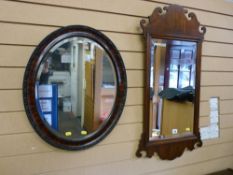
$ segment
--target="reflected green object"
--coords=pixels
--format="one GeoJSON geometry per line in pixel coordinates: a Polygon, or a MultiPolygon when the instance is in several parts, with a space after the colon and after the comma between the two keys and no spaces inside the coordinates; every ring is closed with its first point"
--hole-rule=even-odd
{"type": "Polygon", "coordinates": [[[188,101],[193,102],[193,100],[195,95],[195,91],[192,86],[188,86],[184,88],[167,88],[163,90],[160,93],[159,91],[159,96],[164,99],[178,101],[188,101]]]}

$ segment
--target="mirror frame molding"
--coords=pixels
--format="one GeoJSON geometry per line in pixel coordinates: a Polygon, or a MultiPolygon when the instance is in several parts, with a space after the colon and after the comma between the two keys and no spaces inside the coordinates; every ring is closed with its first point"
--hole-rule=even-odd
{"type": "Polygon", "coordinates": [[[23,98],[25,110],[28,118],[35,131],[39,134],[40,137],[48,143],[56,147],[67,150],[79,150],[88,148],[98,143],[106,137],[112,130],[117,123],[122,113],[125,103],[127,92],[127,81],[126,70],[121,56],[118,50],[111,40],[105,35],[99,31],[90,27],[81,25],[72,25],[70,26],[63,27],[53,32],[43,39],[35,49],[30,58],[26,67],[23,83],[23,98]],[[36,74],[40,65],[43,60],[42,56],[57,43],[62,40],[73,36],[78,37],[85,37],[94,41],[100,45],[106,52],[111,60],[113,64],[116,77],[116,93],[115,102],[111,112],[108,118],[104,124],[99,128],[97,130],[81,139],[66,139],[53,133],[45,124],[42,120],[36,106],[35,93],[36,74]]]}
{"type": "Polygon", "coordinates": [[[193,150],[195,146],[202,147],[202,142],[200,138],[199,123],[199,113],[200,91],[200,82],[201,60],[201,52],[202,44],[206,30],[204,26],[201,27],[194,13],[188,13],[188,11],[181,6],[177,5],[171,5],[163,8],[155,8],[151,16],[150,15],[148,24],[145,19],[141,20],[140,24],[145,38],[146,46],[145,76],[144,104],[143,123],[143,130],[136,155],[138,157],[142,157],[142,151],[146,152],[145,156],[151,158],[154,154],[154,152],[157,152],[158,156],[162,159],[172,160],[182,155],[185,149],[193,150]],[[149,112],[150,72],[150,58],[151,42],[152,38],[160,39],[192,41],[197,43],[196,70],[195,94],[194,109],[194,123],[193,134],[190,136],[182,136],[174,138],[164,139],[156,139],[150,140],[149,125],[149,112]]]}

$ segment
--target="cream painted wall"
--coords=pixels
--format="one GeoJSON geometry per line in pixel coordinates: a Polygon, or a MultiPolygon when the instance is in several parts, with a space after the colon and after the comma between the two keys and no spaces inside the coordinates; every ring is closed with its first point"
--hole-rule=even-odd
{"type": "Polygon", "coordinates": [[[0,174],[5,175],[21,174],[72,175],[152,175],[156,174],[161,175],[187,174],[191,175],[204,174],[229,167],[233,168],[233,64],[233,3],[222,0],[161,0],[153,1],[131,0],[41,0],[8,1],[0,0],[0,7],[0,137],[0,174]],[[70,152],[57,149],[47,144],[39,138],[30,125],[25,113],[22,100],[22,80],[26,64],[33,50],[42,39],[51,32],[60,27],[73,24],[78,24],[91,26],[105,33],[117,46],[123,58],[127,70],[128,82],[128,92],[126,106],[119,122],[108,137],[97,145],[87,150],[75,152],[70,152]],[[166,5],[168,3],[175,3],[186,6],[189,11],[195,12],[200,22],[208,27],[202,51],[202,65],[200,126],[205,126],[209,124],[209,116],[208,99],[212,96],[220,96],[220,138],[218,139],[204,141],[204,146],[191,152],[187,151],[182,156],[173,161],[161,161],[156,155],[150,159],[145,158],[137,159],[135,154],[142,129],[143,77],[144,44],[139,23],[141,19],[150,15],[155,7],[166,5]]]}

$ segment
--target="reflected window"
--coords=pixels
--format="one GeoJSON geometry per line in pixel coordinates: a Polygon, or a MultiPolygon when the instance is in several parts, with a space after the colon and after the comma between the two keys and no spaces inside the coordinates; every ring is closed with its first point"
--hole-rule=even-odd
{"type": "Polygon", "coordinates": [[[196,53],[195,52],[196,48],[196,44],[191,42],[177,41],[171,41],[173,42],[168,42],[168,49],[170,53],[167,53],[167,61],[166,70],[168,71],[167,86],[167,87],[174,88],[183,88],[189,86],[190,86],[194,87],[195,62],[196,53]]]}

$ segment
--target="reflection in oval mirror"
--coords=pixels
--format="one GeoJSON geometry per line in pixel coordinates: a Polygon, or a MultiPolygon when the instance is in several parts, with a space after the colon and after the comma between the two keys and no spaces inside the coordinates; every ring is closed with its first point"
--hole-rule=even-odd
{"type": "Polygon", "coordinates": [[[153,39],[151,54],[150,87],[150,135],[151,139],[162,138],[169,138],[182,136],[189,135],[193,135],[194,117],[194,108],[195,88],[196,66],[196,42],[175,40],[171,40],[153,39]]]}
{"type": "Polygon", "coordinates": [[[27,65],[24,76],[23,93],[25,109],[29,120],[40,137],[50,144],[63,149],[72,150],[76,150],[85,149],[96,144],[105,138],[111,131],[117,123],[121,115],[125,103],[127,82],[126,75],[126,71],[120,54],[116,47],[109,38],[97,30],[86,26],[76,25],[61,28],[48,35],[35,49],[27,65]]]}
{"type": "Polygon", "coordinates": [[[81,37],[70,37],[59,42],[54,46],[43,56],[43,60],[38,69],[36,85],[37,99],[38,102],[37,107],[42,118],[50,128],[60,135],[66,137],[81,138],[97,130],[108,118],[114,103],[116,92],[116,81],[114,69],[111,60],[108,55],[99,44],[92,40],[81,37]]]}

